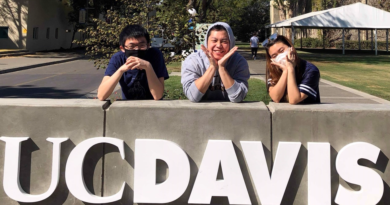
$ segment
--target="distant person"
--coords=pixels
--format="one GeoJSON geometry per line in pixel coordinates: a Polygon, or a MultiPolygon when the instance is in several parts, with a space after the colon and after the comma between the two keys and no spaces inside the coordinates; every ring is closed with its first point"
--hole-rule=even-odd
{"type": "Polygon", "coordinates": [[[277,103],[282,102],[288,102],[291,104],[296,104],[300,103],[304,104],[315,103],[320,103],[319,83],[320,77],[320,72],[316,66],[309,62],[299,58],[295,49],[291,41],[285,37],[276,33],[265,40],[262,44],[265,48],[266,52],[266,68],[267,90],[272,100],[277,103]]]}
{"type": "Polygon", "coordinates": [[[259,40],[255,33],[254,33],[250,40],[250,45],[251,47],[252,57],[255,61],[256,60],[259,43],[259,40]]]}
{"type": "Polygon", "coordinates": [[[201,50],[188,56],[182,64],[181,74],[182,73],[181,81],[185,95],[193,102],[198,102],[204,100],[206,100],[240,102],[245,98],[248,91],[248,80],[250,76],[248,64],[246,60],[240,54],[236,53],[237,48],[235,45],[235,41],[232,29],[228,24],[222,22],[218,22],[210,26],[206,34],[205,44],[201,46],[201,50]]]}
{"type": "Polygon", "coordinates": [[[105,75],[98,89],[98,100],[106,100],[112,93],[119,81],[122,91],[122,99],[136,99],[140,100],[145,99],[151,99],[158,100],[162,99],[164,90],[164,80],[169,78],[168,74],[161,51],[155,48],[150,48],[150,37],[146,29],[138,25],[129,25],[122,30],[119,37],[120,51],[114,54],[110,60],[105,72],[105,75]]]}

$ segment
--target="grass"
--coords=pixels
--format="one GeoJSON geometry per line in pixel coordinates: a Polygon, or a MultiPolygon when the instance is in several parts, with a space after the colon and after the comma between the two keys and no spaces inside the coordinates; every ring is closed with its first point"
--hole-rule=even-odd
{"type": "Polygon", "coordinates": [[[382,55],[384,56],[365,55],[343,56],[339,54],[301,54],[302,58],[311,62],[319,68],[321,74],[321,78],[358,90],[359,90],[390,101],[390,56],[382,55]]]}
{"type": "Polygon", "coordinates": [[[180,72],[181,70],[181,62],[172,62],[167,65],[166,66],[169,73],[174,72],[180,72]]]}
{"type": "Polygon", "coordinates": [[[242,42],[236,41],[235,45],[239,47],[237,48],[244,49],[250,49],[251,47],[249,42],[242,42]]]}
{"type": "MultiPolygon", "coordinates": [[[[264,82],[258,79],[251,79],[248,81],[249,85],[249,91],[244,101],[262,101],[267,104],[268,104],[270,100],[269,96],[266,91],[266,87],[264,82]]],[[[165,81],[165,94],[164,99],[177,100],[183,100],[187,99],[183,92],[181,83],[180,81],[181,77],[179,76],[170,76],[170,78],[169,79],[165,81]]]]}

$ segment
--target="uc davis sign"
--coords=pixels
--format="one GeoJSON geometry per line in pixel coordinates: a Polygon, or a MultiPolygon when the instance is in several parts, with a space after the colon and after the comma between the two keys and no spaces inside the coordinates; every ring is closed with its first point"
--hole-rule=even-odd
{"type": "MultiPolygon", "coordinates": [[[[187,188],[190,178],[190,165],[187,153],[176,144],[167,140],[147,139],[137,139],[135,143],[134,199],[133,203],[153,203],[160,204],[172,202],[179,198],[187,188]],[[169,177],[162,183],[156,184],[156,163],[157,159],[165,161],[169,168],[169,177]]],[[[210,204],[212,196],[223,196],[228,198],[230,204],[251,204],[251,202],[233,145],[231,140],[209,140],[189,199],[188,204],[210,204]],[[216,180],[220,164],[224,179],[216,180]]],[[[258,195],[262,204],[281,204],[283,197],[301,146],[300,142],[280,142],[271,175],[268,170],[263,144],[259,141],[241,141],[241,146],[258,195]]],[[[361,191],[350,191],[340,185],[335,200],[336,204],[376,204],[381,200],[384,189],[381,177],[372,169],[358,165],[358,160],[363,159],[376,163],[380,154],[380,149],[372,144],[361,142],[355,142],[344,147],[339,153],[336,160],[336,168],[340,176],[348,182],[361,186],[361,191]]],[[[21,142],[28,140],[28,137],[1,137],[0,140],[6,142],[3,184],[6,194],[15,201],[32,203],[44,200],[50,196],[56,188],[59,180],[60,152],[60,145],[68,138],[48,138],[47,141],[52,142],[53,146],[51,182],[49,190],[44,193],[37,195],[27,194],[20,186],[19,180],[20,154],[21,142]]],[[[111,144],[117,147],[122,158],[125,158],[123,140],[107,137],[98,137],[86,140],[77,145],[70,154],[66,166],[65,178],[69,190],[75,197],[84,202],[104,204],[120,200],[123,194],[125,182],[117,193],[111,196],[101,197],[92,194],[85,185],[83,177],[83,166],[84,158],[89,149],[95,145],[101,143],[111,144]]],[[[331,174],[330,143],[308,143],[308,198],[309,204],[331,204],[331,174]]]]}
{"type": "MultiPolygon", "coordinates": [[[[80,205],[87,203],[79,195],[89,193],[84,197],[109,201],[119,199],[111,204],[130,204],[146,200],[165,200],[164,204],[174,205],[194,203],[206,203],[222,205],[243,202],[249,198],[251,204],[258,205],[276,201],[282,205],[334,204],[336,200],[349,200],[345,204],[368,204],[381,198],[377,205],[390,204],[390,168],[387,164],[390,153],[389,135],[390,131],[390,105],[322,104],[318,105],[293,106],[282,104],[271,104],[267,106],[260,102],[235,104],[229,103],[191,103],[187,101],[146,101],[116,102],[107,109],[102,109],[103,102],[92,100],[0,99],[0,136],[9,136],[21,145],[9,150],[19,154],[19,160],[12,160],[9,168],[19,163],[19,171],[3,173],[8,169],[5,156],[9,137],[0,142],[0,204],[17,205],[21,203],[9,197],[3,185],[15,187],[16,192],[22,197],[29,196],[44,199],[33,204],[44,205],[73,204],[80,205]],[[166,192],[169,185],[172,192],[153,199],[142,197],[142,193],[166,192]],[[85,152],[90,145],[92,139],[97,141],[85,154],[76,154],[77,150],[85,152]],[[160,148],[150,152],[145,148],[152,146],[154,142],[160,148]],[[107,136],[113,143],[102,141],[96,136],[107,136]],[[361,197],[370,196],[368,201],[354,202],[361,197]],[[83,176],[80,181],[80,164],[82,160],[83,176]],[[198,188],[210,183],[214,185],[202,189],[198,188]],[[222,186],[233,183],[239,184],[233,187],[222,186]],[[79,169],[69,169],[78,163],[79,169]],[[173,152],[179,159],[169,157],[173,152]],[[381,180],[383,187],[375,185],[381,180]],[[187,160],[190,171],[188,179],[187,160]],[[180,177],[180,183],[173,183],[180,177]],[[74,184],[69,186],[69,178],[74,184]],[[20,182],[17,186],[17,176],[20,182]]],[[[17,159],[17,154],[12,154],[10,159],[17,159]]]]}

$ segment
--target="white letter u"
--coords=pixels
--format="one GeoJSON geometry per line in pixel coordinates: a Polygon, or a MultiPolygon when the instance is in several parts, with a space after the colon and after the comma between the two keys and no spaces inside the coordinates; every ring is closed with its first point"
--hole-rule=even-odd
{"type": "Polygon", "coordinates": [[[69,139],[67,138],[47,138],[47,142],[48,141],[53,143],[52,168],[52,174],[51,183],[49,189],[45,193],[37,195],[32,195],[27,193],[21,188],[19,179],[20,165],[20,152],[21,142],[25,141],[29,139],[29,137],[0,137],[0,140],[6,142],[5,152],[4,167],[4,172],[3,185],[5,193],[12,199],[16,201],[30,203],[34,202],[38,202],[47,199],[54,192],[57,186],[59,181],[60,167],[60,161],[61,143],[69,139]]]}

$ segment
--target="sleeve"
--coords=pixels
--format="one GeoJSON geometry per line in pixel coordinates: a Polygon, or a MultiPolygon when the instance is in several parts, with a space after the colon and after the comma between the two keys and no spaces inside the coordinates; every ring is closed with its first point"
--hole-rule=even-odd
{"type": "Polygon", "coordinates": [[[183,91],[186,96],[190,101],[195,102],[200,102],[204,94],[199,91],[195,84],[195,80],[196,80],[202,76],[198,68],[197,70],[197,65],[194,61],[197,59],[192,59],[189,55],[182,64],[181,73],[181,82],[183,87],[183,91]]]}
{"type": "Polygon", "coordinates": [[[167,80],[169,77],[162,52],[160,50],[156,49],[156,52],[154,60],[152,64],[154,70],[157,77],[158,78],[164,77],[164,80],[167,80]]]}
{"type": "Polygon", "coordinates": [[[228,94],[228,96],[231,102],[239,102],[243,101],[246,96],[248,92],[248,80],[250,76],[249,67],[247,62],[241,55],[239,61],[240,62],[238,62],[233,75],[232,78],[233,78],[235,82],[234,83],[230,88],[226,90],[228,94]]]}
{"type": "Polygon", "coordinates": [[[109,62],[105,71],[105,76],[111,76],[123,65],[120,65],[120,61],[117,55],[113,55],[109,62]]]}
{"type": "Polygon", "coordinates": [[[272,82],[272,78],[268,78],[267,82],[268,86],[273,86],[272,82]]]}
{"type": "Polygon", "coordinates": [[[300,91],[300,92],[305,94],[310,98],[316,99],[318,93],[317,92],[319,84],[320,75],[318,69],[308,72],[306,75],[304,75],[302,80],[298,87],[300,91]]]}

